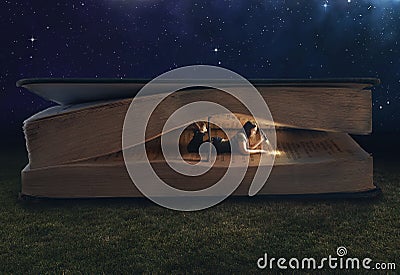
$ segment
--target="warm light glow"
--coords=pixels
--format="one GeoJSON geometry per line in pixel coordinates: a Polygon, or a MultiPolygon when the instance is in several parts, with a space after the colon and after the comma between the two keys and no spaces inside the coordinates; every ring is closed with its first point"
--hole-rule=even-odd
{"type": "Polygon", "coordinates": [[[270,155],[276,155],[274,156],[278,155],[281,155],[281,151],[277,150],[273,150],[275,151],[269,152],[270,155]]]}

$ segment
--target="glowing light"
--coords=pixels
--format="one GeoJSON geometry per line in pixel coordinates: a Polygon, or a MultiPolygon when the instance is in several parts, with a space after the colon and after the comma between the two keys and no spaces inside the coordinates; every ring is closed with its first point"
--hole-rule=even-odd
{"type": "Polygon", "coordinates": [[[29,40],[30,40],[32,44],[32,48],[34,43],[36,40],[37,42],[37,38],[36,38],[32,36],[31,37],[29,40]]]}
{"type": "Polygon", "coordinates": [[[329,5],[328,6],[328,1],[325,1],[323,5],[321,6],[323,6],[325,11],[326,11],[329,5]]]}
{"type": "Polygon", "coordinates": [[[282,151],[277,150],[273,150],[275,151],[270,152],[270,155],[275,155],[275,156],[283,154],[280,152],[282,151]]]}

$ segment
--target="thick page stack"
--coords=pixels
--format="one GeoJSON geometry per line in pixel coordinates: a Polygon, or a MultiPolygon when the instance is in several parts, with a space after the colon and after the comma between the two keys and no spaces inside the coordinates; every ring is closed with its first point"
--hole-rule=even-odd
{"type": "MultiPolygon", "coordinates": [[[[31,196],[67,198],[102,197],[136,197],[142,195],[132,182],[125,168],[121,142],[124,119],[132,99],[145,82],[133,80],[86,80],[35,79],[19,81],[19,85],[60,104],[38,113],[25,121],[24,129],[30,162],[22,172],[22,194],[31,196]]],[[[361,194],[374,191],[372,157],[361,148],[348,134],[368,134],[372,131],[371,87],[379,82],[375,79],[330,79],[326,80],[257,80],[251,81],[268,104],[276,127],[277,146],[274,166],[268,181],[258,194],[269,195],[282,195],[361,194]]],[[[207,99],[228,107],[242,123],[251,118],[248,110],[233,97],[221,91],[204,88],[180,90],[163,101],[150,118],[146,133],[146,146],[149,159],[158,176],[170,185],[182,190],[198,190],[217,182],[223,175],[231,159],[235,165],[241,165],[241,156],[220,154],[210,171],[194,179],[177,173],[166,164],[160,149],[160,136],[171,134],[163,131],[164,121],[178,108],[191,102],[207,99]]],[[[257,154],[251,156],[245,178],[233,195],[247,195],[250,183],[257,167],[264,165],[257,154]]],[[[188,162],[199,162],[199,154],[187,152],[186,145],[194,133],[185,125],[180,140],[182,158],[188,162]]],[[[239,130],[229,126],[229,118],[222,116],[218,120],[233,131],[239,130]]],[[[140,164],[147,157],[133,153],[135,161],[140,164]]],[[[211,130],[224,138],[225,134],[216,127],[211,130]]],[[[271,123],[260,120],[260,125],[271,123]]],[[[152,97],[162,96],[155,93],[152,97]]]]}

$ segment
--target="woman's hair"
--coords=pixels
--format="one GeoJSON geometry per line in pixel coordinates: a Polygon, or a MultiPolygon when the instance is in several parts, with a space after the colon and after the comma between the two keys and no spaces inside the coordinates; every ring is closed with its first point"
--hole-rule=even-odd
{"type": "Polygon", "coordinates": [[[243,126],[243,128],[245,132],[247,137],[249,138],[251,133],[251,129],[255,128],[256,126],[257,128],[257,124],[254,123],[250,121],[247,121],[243,126]]]}

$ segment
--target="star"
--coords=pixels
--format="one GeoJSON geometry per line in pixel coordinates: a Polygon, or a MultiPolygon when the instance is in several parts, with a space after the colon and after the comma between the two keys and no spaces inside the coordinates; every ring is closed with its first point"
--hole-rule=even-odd
{"type": "Polygon", "coordinates": [[[28,40],[30,40],[32,44],[32,48],[34,43],[36,40],[37,42],[37,38],[33,37],[35,36],[30,36],[32,37],[28,40]]]}
{"type": "Polygon", "coordinates": [[[326,11],[328,6],[329,6],[328,3],[328,1],[325,1],[323,5],[321,6],[323,6],[325,11],[326,11]]]}
{"type": "Polygon", "coordinates": [[[216,48],[215,47],[214,52],[218,52],[219,50],[220,49],[216,48]]]}

